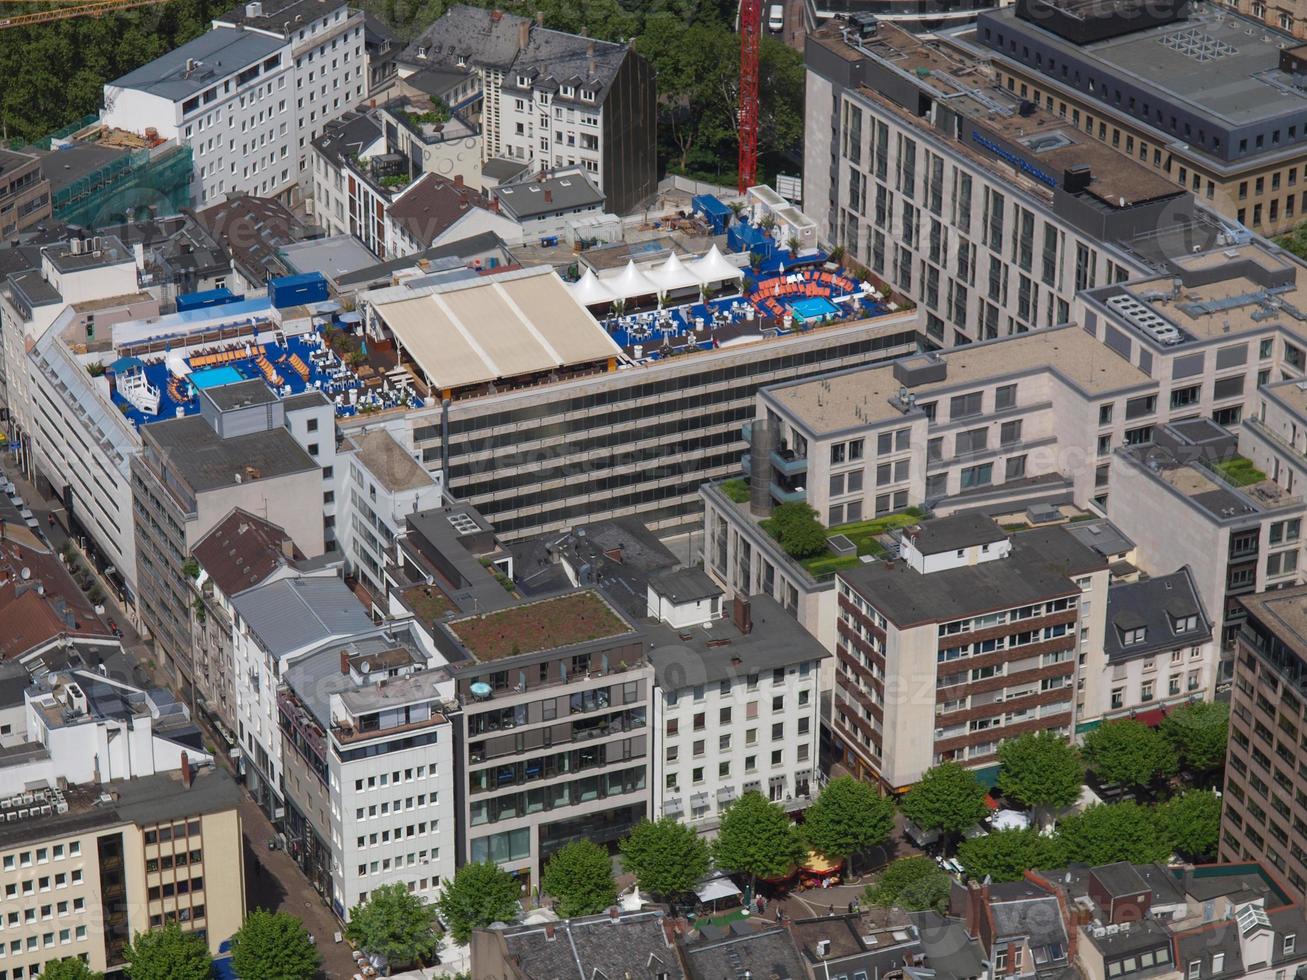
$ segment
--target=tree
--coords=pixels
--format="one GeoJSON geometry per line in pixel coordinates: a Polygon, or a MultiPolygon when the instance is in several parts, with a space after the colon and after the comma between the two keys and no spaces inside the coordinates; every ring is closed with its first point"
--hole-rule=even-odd
{"type": "Polygon", "coordinates": [[[1158,815],[1173,848],[1192,860],[1201,860],[1215,855],[1219,838],[1222,805],[1219,797],[1211,791],[1198,789],[1185,792],[1171,799],[1157,808],[1158,815]]]}
{"type": "Polygon", "coordinates": [[[891,801],[881,796],[869,785],[846,775],[831,780],[806,812],[802,835],[811,848],[827,856],[850,859],[858,852],[885,842],[894,830],[894,808],[891,801]]]}
{"type": "Polygon", "coordinates": [[[590,840],[582,839],[566,845],[553,856],[544,867],[541,879],[541,890],[557,899],[557,913],[565,918],[599,913],[615,903],[617,895],[610,856],[606,850],[590,840]]]}
{"type": "Polygon", "coordinates": [[[998,789],[1006,797],[1034,811],[1071,806],[1079,798],[1084,778],[1084,767],[1076,750],[1063,738],[1052,732],[1040,731],[1025,734],[1002,742],[998,751],[999,764],[998,789]]]}
{"type": "Polygon", "coordinates": [[[212,966],[212,959],[204,939],[192,933],[183,932],[176,923],[152,931],[137,934],[124,950],[127,975],[133,980],[209,980],[212,966]]]}
{"type": "Polygon", "coordinates": [[[1087,763],[1101,781],[1125,786],[1142,788],[1150,785],[1156,777],[1174,774],[1178,766],[1175,752],[1161,734],[1134,718],[1106,722],[1085,736],[1083,751],[1087,763]]]}
{"type": "Polygon", "coordinates": [[[240,977],[259,977],[268,980],[312,980],[317,974],[321,959],[302,922],[287,913],[258,909],[251,913],[232,938],[232,966],[240,977]]]}
{"type": "MultiPolygon", "coordinates": [[[[435,919],[435,909],[407,890],[403,884],[396,883],[379,887],[370,892],[367,900],[351,909],[345,937],[364,952],[382,954],[392,965],[405,966],[428,959],[437,945],[438,935],[435,919]]],[[[441,913],[453,932],[457,917],[444,909],[443,901],[465,869],[484,867],[473,864],[459,870],[453,881],[447,881],[442,895],[441,913]]],[[[468,939],[455,931],[455,938],[462,944],[468,939]]]]}
{"type": "Polygon", "coordinates": [[[923,856],[899,858],[886,867],[875,884],[866,886],[863,897],[868,903],[886,907],[896,905],[913,910],[918,910],[936,907],[936,901],[941,891],[946,899],[951,878],[931,858],[923,856]]]}
{"type": "Polygon", "coordinates": [[[1225,760],[1228,735],[1229,705],[1223,702],[1192,702],[1184,705],[1168,714],[1161,723],[1160,732],[1188,768],[1201,773],[1211,773],[1221,769],[1225,760]]]}
{"type": "Polygon", "coordinates": [[[690,828],[670,818],[654,821],[643,820],[619,845],[625,870],[634,874],[640,888],[654,896],[663,899],[690,891],[708,874],[710,859],[708,843],[690,828]]]}
{"type": "Polygon", "coordinates": [[[921,780],[904,797],[902,805],[903,813],[915,824],[924,830],[936,830],[946,836],[956,835],[971,827],[988,813],[984,800],[986,792],[973,773],[954,762],[944,762],[926,771],[921,780]]]}
{"type": "Polygon", "coordinates": [[[797,559],[812,557],[822,553],[827,549],[826,533],[814,509],[805,503],[795,502],[777,505],[769,519],[771,528],[777,540],[790,556],[797,559]]]}
{"type": "Polygon", "coordinates": [[[963,841],[958,848],[957,857],[971,879],[980,880],[988,877],[995,881],[1016,881],[1022,879],[1027,869],[1055,867],[1061,864],[1061,847],[1055,839],[1042,836],[1035,829],[1005,829],[963,841]]]}
{"type": "Polygon", "coordinates": [[[799,833],[784,811],[756,791],[744,793],[726,809],[721,819],[718,836],[712,843],[712,852],[718,866],[726,870],[749,875],[755,884],[757,878],[773,878],[788,874],[805,853],[799,833]]]}
{"type": "Polygon", "coordinates": [[[41,972],[40,977],[44,980],[103,980],[103,974],[92,970],[79,957],[68,957],[47,964],[41,972]]]}
{"type": "Polygon", "coordinates": [[[1065,860],[1094,866],[1122,861],[1145,863],[1168,860],[1172,850],[1167,835],[1151,809],[1128,801],[1114,804],[1096,804],[1061,821],[1057,838],[1062,847],[1065,860]]]}

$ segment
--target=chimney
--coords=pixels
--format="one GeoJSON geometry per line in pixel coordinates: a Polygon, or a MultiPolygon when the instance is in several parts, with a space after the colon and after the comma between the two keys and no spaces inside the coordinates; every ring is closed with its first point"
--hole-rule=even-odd
{"type": "Polygon", "coordinates": [[[543,193],[544,193],[544,200],[546,204],[550,204],[553,202],[552,193],[551,189],[545,189],[543,193]]]}
{"type": "Polygon", "coordinates": [[[975,881],[969,881],[967,885],[965,912],[965,927],[968,934],[974,938],[979,936],[979,926],[982,914],[982,904],[987,898],[988,889],[983,887],[975,881]]]}
{"type": "Polygon", "coordinates": [[[750,601],[736,594],[733,605],[733,623],[742,634],[747,635],[752,631],[751,606],[750,601]]]}
{"type": "Polygon", "coordinates": [[[454,177],[454,186],[460,188],[464,187],[465,183],[463,175],[457,173],[454,177]]]}
{"type": "Polygon", "coordinates": [[[537,10],[535,16],[535,21],[537,26],[544,27],[544,12],[537,10]]]}
{"type": "Polygon", "coordinates": [[[620,910],[616,905],[608,909],[610,920],[613,924],[617,924],[620,919],[620,910]]]}
{"type": "Polygon", "coordinates": [[[189,788],[192,783],[192,771],[188,753],[182,750],[181,757],[181,775],[182,783],[185,788],[189,788]]]}
{"type": "Polygon", "coordinates": [[[551,923],[545,924],[545,930],[546,940],[550,942],[555,941],[555,925],[551,923]]]}
{"type": "Polygon", "coordinates": [[[529,40],[531,21],[523,19],[519,25],[518,38],[518,50],[521,51],[527,47],[529,40]]]}
{"type": "Polygon", "coordinates": [[[340,670],[342,675],[350,675],[350,666],[349,657],[347,651],[341,649],[340,654],[340,670]]]}

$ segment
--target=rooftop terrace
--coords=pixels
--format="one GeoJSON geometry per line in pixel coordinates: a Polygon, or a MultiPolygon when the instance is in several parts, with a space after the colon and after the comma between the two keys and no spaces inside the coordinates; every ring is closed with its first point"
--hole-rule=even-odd
{"type": "Polygon", "coordinates": [[[518,605],[485,615],[453,620],[447,627],[470,654],[480,661],[491,661],[513,656],[551,650],[634,633],[634,629],[596,592],[589,590],[518,605]]]}
{"type": "MultiPolygon", "coordinates": [[[[995,341],[970,345],[938,354],[947,366],[947,377],[942,381],[921,384],[911,389],[920,403],[932,394],[1035,371],[1050,370],[1090,396],[1140,387],[1151,383],[1148,375],[1076,327],[1040,330],[995,341]]],[[[880,364],[827,375],[821,378],[765,388],[765,396],[818,434],[895,420],[906,414],[896,400],[903,384],[896,378],[893,364],[880,364]]]]}

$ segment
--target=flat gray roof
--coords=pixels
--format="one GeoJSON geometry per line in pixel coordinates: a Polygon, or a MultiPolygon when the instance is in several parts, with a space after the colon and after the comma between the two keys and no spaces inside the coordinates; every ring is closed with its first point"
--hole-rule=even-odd
{"type": "Polygon", "coordinates": [[[661,687],[672,690],[771,670],[810,661],[819,661],[830,656],[824,646],[771,597],[761,594],[750,598],[752,629],[748,634],[742,634],[729,616],[714,620],[709,630],[699,626],[678,630],[664,624],[648,626],[645,632],[650,645],[649,659],[654,667],[656,680],[661,687]]]}
{"type": "Polygon", "coordinates": [[[201,415],[151,423],[141,428],[157,446],[171,468],[179,474],[194,493],[202,493],[234,485],[238,474],[242,480],[270,479],[320,467],[283,427],[222,439],[201,415]]]}
{"type": "Polygon", "coordinates": [[[240,28],[220,27],[211,30],[110,83],[111,86],[138,90],[174,101],[181,101],[207,88],[229,75],[261,61],[283,48],[286,41],[240,28]],[[188,72],[187,65],[192,61],[200,63],[188,72]]]}
{"type": "Polygon", "coordinates": [[[1199,113],[1219,117],[1232,125],[1246,125],[1292,113],[1307,111],[1307,94],[1294,89],[1289,76],[1278,71],[1280,44],[1290,38],[1264,25],[1224,13],[1213,5],[1210,13],[1193,4],[1188,19],[1080,46],[1017,17],[1015,6],[988,13],[987,18],[1021,32],[1037,32],[1041,42],[1071,57],[1102,65],[1105,78],[1130,78],[1141,86],[1188,105],[1199,113]],[[1200,60],[1186,52],[1200,45],[1217,54],[1210,60],[1200,60]],[[1282,81],[1280,86],[1267,79],[1282,81]]]}
{"type": "Polygon", "coordinates": [[[529,181],[516,184],[502,185],[493,192],[504,211],[520,221],[534,217],[602,205],[606,197],[580,172],[573,172],[539,181],[529,181]]]}
{"type": "Polygon", "coordinates": [[[334,576],[283,579],[247,591],[231,600],[238,612],[272,655],[279,656],[336,637],[368,632],[374,625],[360,601],[342,580],[334,576]]]}

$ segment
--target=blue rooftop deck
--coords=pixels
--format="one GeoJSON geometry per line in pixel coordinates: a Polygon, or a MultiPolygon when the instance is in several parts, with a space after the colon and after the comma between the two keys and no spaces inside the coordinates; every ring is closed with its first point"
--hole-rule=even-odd
{"type": "MultiPolygon", "coordinates": [[[[285,337],[282,343],[269,342],[255,343],[252,337],[216,350],[195,351],[183,359],[187,370],[176,374],[169,364],[178,361],[175,354],[130,359],[135,365],[122,364],[122,371],[142,370],[150,386],[158,391],[159,407],[157,414],[147,414],[131,403],[112,383],[112,401],[136,427],[158,421],[199,413],[198,389],[260,378],[285,397],[317,389],[336,404],[336,416],[349,417],[364,411],[421,406],[421,399],[411,387],[376,375],[366,381],[327,347],[320,328],[311,332],[285,337]]],[[[195,314],[212,314],[208,309],[191,311],[195,314]]],[[[110,370],[111,382],[115,379],[116,363],[110,370]]]]}

